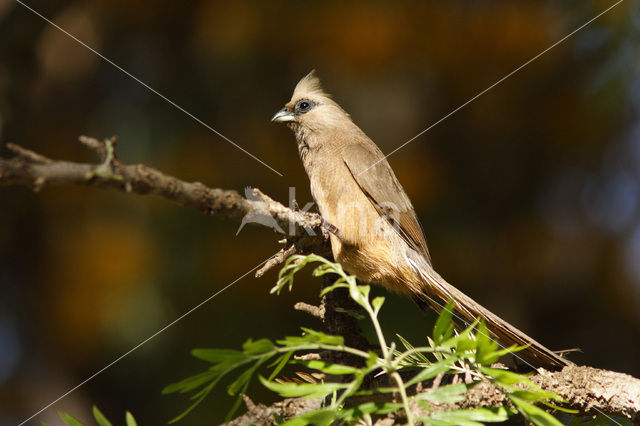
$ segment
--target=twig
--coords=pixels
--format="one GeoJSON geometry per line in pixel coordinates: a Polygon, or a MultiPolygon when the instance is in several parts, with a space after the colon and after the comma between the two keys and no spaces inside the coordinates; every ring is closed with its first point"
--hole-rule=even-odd
{"type": "MultiPolygon", "coordinates": [[[[93,150],[97,152],[101,161],[105,160],[107,154],[105,144],[102,142],[94,138],[82,135],[79,137],[79,141],[84,145],[93,150]]],[[[112,140],[112,144],[115,144],[117,140],[114,136],[111,140],[112,140]]]]}
{"type": "Polygon", "coordinates": [[[317,250],[326,252],[329,245],[322,218],[318,214],[293,210],[254,189],[255,197],[244,198],[237,191],[210,188],[199,182],[186,182],[142,164],[125,165],[116,158],[113,151],[115,138],[103,142],[82,135],[80,142],[97,152],[103,162],[95,164],[53,160],[33,151],[11,144],[6,145],[16,156],[10,159],[0,158],[0,185],[25,185],[37,190],[50,186],[69,185],[109,188],[144,195],[151,194],[171,200],[181,205],[194,208],[204,213],[238,221],[260,225],[284,232],[288,235],[286,251],[269,263],[269,268],[262,268],[261,273],[283,262],[291,253],[307,253],[317,250]]]}
{"type": "Polygon", "coordinates": [[[257,278],[261,277],[268,271],[282,264],[293,254],[303,254],[314,253],[324,257],[331,257],[332,253],[328,241],[328,235],[324,234],[321,236],[304,235],[297,237],[288,237],[278,242],[284,243],[284,247],[267,261],[264,266],[259,269],[255,274],[257,278]],[[323,240],[323,244],[318,243],[319,239],[323,240]]]}
{"type": "Polygon", "coordinates": [[[299,311],[304,312],[315,317],[319,319],[324,319],[325,310],[324,306],[317,306],[311,305],[303,302],[299,302],[294,305],[294,309],[299,311]]]}
{"type": "Polygon", "coordinates": [[[24,148],[18,145],[11,143],[7,143],[6,146],[10,151],[14,153],[18,156],[28,161],[38,164],[45,164],[53,162],[44,156],[33,151],[24,148]]]}

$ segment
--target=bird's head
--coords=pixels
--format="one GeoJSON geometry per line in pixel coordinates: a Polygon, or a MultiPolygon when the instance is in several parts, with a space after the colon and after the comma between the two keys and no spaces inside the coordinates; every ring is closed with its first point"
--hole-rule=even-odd
{"type": "Polygon", "coordinates": [[[286,123],[294,130],[302,129],[311,130],[318,130],[336,125],[341,121],[345,119],[349,120],[349,116],[328,94],[323,91],[319,80],[314,70],[300,80],[296,86],[292,98],[285,106],[272,117],[271,121],[286,123]]]}

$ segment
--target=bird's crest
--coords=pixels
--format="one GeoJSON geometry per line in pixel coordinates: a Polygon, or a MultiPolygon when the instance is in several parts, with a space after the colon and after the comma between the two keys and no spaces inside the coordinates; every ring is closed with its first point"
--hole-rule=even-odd
{"type": "Polygon", "coordinates": [[[295,87],[292,99],[299,99],[305,97],[321,97],[330,98],[330,95],[329,95],[323,91],[320,81],[316,74],[316,70],[312,70],[311,72],[301,79],[295,87]]]}

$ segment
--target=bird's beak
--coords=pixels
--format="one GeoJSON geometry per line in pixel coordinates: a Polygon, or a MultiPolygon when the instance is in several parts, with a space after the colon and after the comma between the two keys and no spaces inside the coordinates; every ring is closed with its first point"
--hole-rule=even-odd
{"type": "Polygon", "coordinates": [[[295,117],[293,112],[291,111],[286,107],[279,111],[272,117],[271,122],[290,122],[295,121],[295,117]]]}

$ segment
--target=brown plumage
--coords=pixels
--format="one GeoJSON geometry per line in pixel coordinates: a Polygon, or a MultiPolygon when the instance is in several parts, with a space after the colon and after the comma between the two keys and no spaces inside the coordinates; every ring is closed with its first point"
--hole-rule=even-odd
{"type": "Polygon", "coordinates": [[[349,115],[322,90],[318,79],[313,72],[299,82],[289,103],[273,117],[272,121],[286,122],[295,133],[300,155],[310,180],[312,194],[324,219],[339,229],[341,237],[331,234],[332,250],[336,261],[362,281],[378,283],[412,298],[422,307],[431,306],[439,312],[449,299],[453,298],[456,310],[470,322],[482,316],[493,335],[504,344],[531,345],[517,355],[537,367],[558,368],[572,363],[542,345],[480,305],[448,283],[434,271],[422,230],[410,201],[380,149],[353,123],[349,115]]]}

